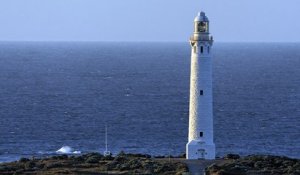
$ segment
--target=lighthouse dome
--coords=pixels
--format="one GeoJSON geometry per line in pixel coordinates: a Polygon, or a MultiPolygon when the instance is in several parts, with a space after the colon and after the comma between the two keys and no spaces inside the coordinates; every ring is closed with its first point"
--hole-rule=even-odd
{"type": "Polygon", "coordinates": [[[195,17],[194,22],[209,22],[208,18],[207,17],[204,12],[199,12],[197,16],[195,17]]]}

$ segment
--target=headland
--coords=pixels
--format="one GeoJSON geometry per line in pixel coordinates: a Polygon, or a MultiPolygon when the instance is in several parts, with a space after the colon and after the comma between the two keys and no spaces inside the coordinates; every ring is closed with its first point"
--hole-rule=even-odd
{"type": "Polygon", "coordinates": [[[261,155],[254,155],[243,157],[233,154],[229,154],[222,158],[214,160],[187,160],[183,157],[184,155],[176,157],[153,156],[145,154],[127,154],[122,152],[115,156],[104,156],[98,153],[90,153],[76,156],[60,155],[42,158],[22,158],[18,161],[0,164],[0,174],[12,175],[23,174],[33,175],[34,174],[44,174],[48,175],[61,174],[90,175],[105,175],[109,174],[120,175],[134,174],[153,175],[195,175],[199,174],[214,175],[300,175],[300,160],[281,156],[261,155]]]}

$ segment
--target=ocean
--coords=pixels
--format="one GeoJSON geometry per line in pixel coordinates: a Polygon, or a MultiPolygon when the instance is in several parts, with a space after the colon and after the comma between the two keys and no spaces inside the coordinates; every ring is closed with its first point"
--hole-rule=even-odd
{"type": "MultiPolygon", "coordinates": [[[[105,148],[105,124],[108,129],[108,149],[115,154],[121,151],[157,155],[177,155],[185,152],[188,133],[188,116],[190,61],[190,47],[188,43],[152,43],[68,42],[0,42],[0,162],[14,160],[24,157],[53,155],[61,148],[70,153],[103,152],[105,148]]],[[[217,156],[233,153],[242,155],[257,154],[272,154],[300,158],[300,43],[216,43],[213,48],[214,120],[215,141],[217,149],[217,156]]]]}

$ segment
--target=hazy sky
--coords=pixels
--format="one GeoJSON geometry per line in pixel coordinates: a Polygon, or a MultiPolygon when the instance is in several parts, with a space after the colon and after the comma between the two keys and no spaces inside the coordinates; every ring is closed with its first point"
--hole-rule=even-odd
{"type": "Polygon", "coordinates": [[[15,40],[38,41],[50,40],[53,41],[102,41],[187,41],[193,29],[193,20],[198,11],[202,10],[206,12],[211,22],[211,31],[216,41],[229,42],[300,42],[300,0],[0,0],[0,41],[15,40]]]}

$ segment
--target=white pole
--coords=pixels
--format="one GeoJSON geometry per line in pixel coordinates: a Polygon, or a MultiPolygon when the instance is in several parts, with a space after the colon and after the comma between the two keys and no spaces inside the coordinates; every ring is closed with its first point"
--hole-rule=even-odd
{"type": "Polygon", "coordinates": [[[107,136],[107,125],[105,125],[105,139],[106,151],[107,153],[108,149],[107,136]]]}

